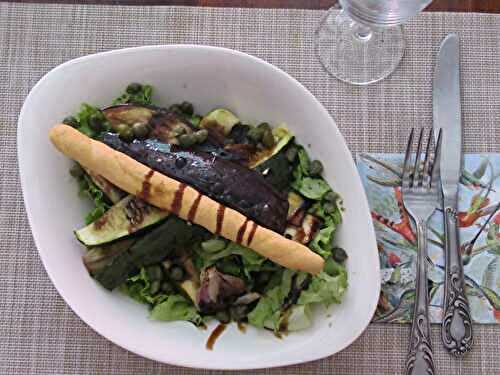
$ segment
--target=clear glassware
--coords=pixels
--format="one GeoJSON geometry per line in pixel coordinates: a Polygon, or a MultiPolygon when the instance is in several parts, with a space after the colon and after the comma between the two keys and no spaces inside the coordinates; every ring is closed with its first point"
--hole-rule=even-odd
{"type": "Polygon", "coordinates": [[[393,72],[398,65],[404,53],[405,42],[401,25],[425,8],[433,0],[339,0],[341,11],[331,8],[321,21],[315,33],[315,50],[318,57],[325,70],[340,80],[357,85],[364,85],[379,81],[393,72]]]}

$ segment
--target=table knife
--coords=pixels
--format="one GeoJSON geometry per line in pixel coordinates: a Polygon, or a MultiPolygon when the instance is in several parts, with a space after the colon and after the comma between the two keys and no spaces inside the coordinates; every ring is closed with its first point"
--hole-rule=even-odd
{"type": "Polygon", "coordinates": [[[445,234],[445,295],[443,305],[444,310],[441,331],[442,340],[445,347],[450,353],[456,356],[461,356],[471,349],[472,343],[472,325],[469,306],[465,295],[463,266],[460,251],[460,246],[457,219],[458,187],[462,169],[462,128],[461,124],[459,42],[457,34],[449,34],[443,41],[440,47],[434,74],[433,89],[433,124],[436,134],[442,129],[442,144],[440,166],[442,193],[442,203],[445,234]]]}

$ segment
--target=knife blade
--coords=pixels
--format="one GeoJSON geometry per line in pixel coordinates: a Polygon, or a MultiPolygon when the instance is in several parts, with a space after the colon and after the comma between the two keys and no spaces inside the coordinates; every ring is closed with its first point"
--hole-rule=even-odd
{"type": "Polygon", "coordinates": [[[445,285],[444,312],[441,330],[443,344],[448,351],[456,356],[460,356],[469,351],[472,345],[472,326],[468,302],[465,295],[463,267],[460,253],[458,228],[456,216],[458,197],[458,187],[462,169],[462,135],[460,89],[460,68],[459,39],[456,34],[449,34],[441,44],[435,69],[433,85],[433,126],[437,135],[442,128],[442,144],[440,162],[440,170],[443,204],[443,216],[445,231],[444,249],[445,253],[445,285]]]}

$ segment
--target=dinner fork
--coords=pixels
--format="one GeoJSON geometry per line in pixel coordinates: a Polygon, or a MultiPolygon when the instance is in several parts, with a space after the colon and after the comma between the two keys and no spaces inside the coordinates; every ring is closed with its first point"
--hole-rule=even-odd
{"type": "Polygon", "coordinates": [[[404,162],[402,184],[402,194],[404,206],[416,224],[418,245],[416,281],[416,294],[408,355],[406,361],[406,375],[431,375],[435,373],[430,335],[430,327],[428,313],[428,289],[426,263],[427,251],[427,222],[439,203],[438,187],[441,140],[441,130],[434,148],[430,149],[434,133],[430,130],[422,166],[421,161],[422,142],[424,133],[423,128],[420,132],[413,166],[410,165],[414,134],[414,130],[412,128],[408,141],[404,162]]]}

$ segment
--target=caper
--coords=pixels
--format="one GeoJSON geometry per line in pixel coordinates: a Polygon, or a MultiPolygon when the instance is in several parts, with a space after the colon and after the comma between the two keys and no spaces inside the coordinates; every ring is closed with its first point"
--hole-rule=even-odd
{"type": "Polygon", "coordinates": [[[142,89],[142,85],[139,83],[133,82],[128,85],[126,89],[126,92],[130,94],[135,94],[141,91],[142,89]]]}
{"type": "Polygon", "coordinates": [[[275,142],[275,140],[271,130],[265,130],[263,134],[262,141],[263,145],[267,148],[270,148],[274,146],[275,142]]]}
{"type": "Polygon", "coordinates": [[[88,120],[88,124],[90,128],[96,131],[102,130],[103,120],[101,115],[97,113],[93,113],[89,118],[88,120]]]}
{"type": "Polygon", "coordinates": [[[182,111],[180,105],[176,104],[174,104],[169,107],[169,111],[174,112],[178,114],[182,113],[182,111]]]}
{"type": "Polygon", "coordinates": [[[154,281],[155,280],[161,280],[163,276],[163,274],[160,266],[157,265],[153,265],[146,268],[146,273],[149,279],[150,280],[154,281]]]}
{"type": "Polygon", "coordinates": [[[84,174],[84,169],[79,165],[81,164],[75,163],[73,167],[70,170],[70,175],[76,178],[82,177],[84,174]]]}
{"type": "Polygon", "coordinates": [[[180,266],[173,266],[169,271],[170,278],[175,281],[182,281],[184,278],[185,273],[183,268],[180,266]]]}
{"type": "Polygon", "coordinates": [[[226,247],[226,243],[227,242],[222,239],[215,238],[208,240],[201,243],[201,246],[203,250],[207,252],[214,253],[222,250],[226,247]]]}
{"type": "Polygon", "coordinates": [[[314,160],[310,163],[309,168],[309,172],[311,176],[319,176],[321,175],[323,171],[323,167],[322,163],[318,160],[314,160]]]}
{"type": "Polygon", "coordinates": [[[183,113],[189,116],[193,115],[194,111],[194,108],[192,103],[185,101],[184,101],[180,104],[180,108],[183,113]]]}
{"type": "Polygon", "coordinates": [[[264,123],[260,123],[257,127],[257,128],[262,130],[264,132],[268,130],[271,131],[271,126],[266,122],[262,122],[264,123]]]}
{"type": "Polygon", "coordinates": [[[186,133],[186,129],[183,125],[177,124],[172,129],[173,133],[177,136],[181,135],[186,133]]]}
{"type": "Polygon", "coordinates": [[[150,293],[153,295],[157,294],[160,290],[161,286],[161,282],[157,280],[151,282],[150,287],[150,293]]]}
{"type": "Polygon", "coordinates": [[[64,117],[63,123],[76,128],[77,127],[79,126],[79,123],[77,119],[73,116],[69,116],[65,118],[64,117]]]}
{"type": "Polygon", "coordinates": [[[326,213],[330,214],[334,213],[337,209],[336,205],[335,204],[330,202],[325,202],[327,203],[324,203],[323,207],[326,213]]]}
{"type": "Polygon", "coordinates": [[[247,137],[251,140],[256,143],[260,141],[262,138],[264,132],[262,129],[251,127],[247,134],[247,137]]]}
{"type": "Polygon", "coordinates": [[[267,284],[269,281],[271,276],[269,272],[265,271],[261,272],[259,272],[256,279],[256,282],[261,285],[267,284]]]}
{"type": "Polygon", "coordinates": [[[334,260],[340,263],[343,263],[348,257],[348,256],[344,249],[343,249],[339,247],[334,247],[332,251],[332,256],[334,260]]]}
{"type": "Polygon", "coordinates": [[[134,134],[135,138],[142,139],[146,139],[150,131],[149,125],[144,123],[136,122],[138,123],[133,124],[132,126],[132,130],[134,134]]]}
{"type": "Polygon", "coordinates": [[[232,306],[230,309],[230,313],[232,320],[236,321],[240,321],[244,319],[246,317],[247,313],[247,309],[245,305],[240,305],[236,306],[232,306]]]}
{"type": "Polygon", "coordinates": [[[201,143],[205,142],[208,137],[208,132],[206,129],[202,129],[194,133],[197,143],[201,143]]]}
{"type": "Polygon", "coordinates": [[[173,294],[175,291],[175,289],[172,284],[167,281],[165,281],[161,283],[161,291],[166,294],[173,294]]]}
{"type": "Polygon", "coordinates": [[[127,142],[131,142],[134,138],[134,133],[130,127],[125,128],[127,129],[123,128],[123,129],[119,134],[120,138],[127,142]]]}
{"type": "Polygon", "coordinates": [[[221,323],[225,324],[229,323],[231,319],[230,314],[226,311],[219,311],[215,314],[215,318],[221,323]]]}
{"type": "Polygon", "coordinates": [[[292,147],[288,148],[285,154],[286,157],[289,162],[292,163],[296,160],[298,153],[298,151],[296,147],[292,147]]]}
{"type": "Polygon", "coordinates": [[[193,146],[196,142],[196,136],[193,134],[183,134],[178,137],[178,140],[181,147],[183,147],[187,148],[193,146]]]}
{"type": "Polygon", "coordinates": [[[324,200],[328,202],[335,203],[339,197],[338,194],[332,191],[330,191],[324,195],[324,200]]]}

